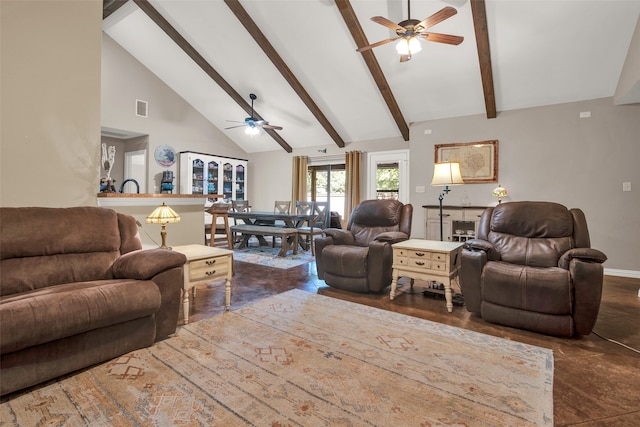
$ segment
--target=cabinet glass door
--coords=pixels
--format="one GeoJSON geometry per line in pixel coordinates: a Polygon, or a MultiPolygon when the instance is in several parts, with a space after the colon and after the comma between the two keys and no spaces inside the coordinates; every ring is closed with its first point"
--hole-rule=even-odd
{"type": "Polygon", "coordinates": [[[207,166],[207,194],[217,194],[219,187],[219,182],[218,184],[219,176],[219,172],[220,164],[215,161],[210,161],[207,166]]]}
{"type": "Polygon", "coordinates": [[[245,169],[243,165],[236,165],[235,186],[235,200],[245,200],[245,169]]]}
{"type": "Polygon", "coordinates": [[[205,178],[204,161],[200,159],[194,159],[192,162],[192,194],[204,194],[204,190],[205,178]]]}
{"type": "Polygon", "coordinates": [[[225,163],[223,167],[223,194],[225,199],[233,199],[233,166],[229,163],[225,163]]]}

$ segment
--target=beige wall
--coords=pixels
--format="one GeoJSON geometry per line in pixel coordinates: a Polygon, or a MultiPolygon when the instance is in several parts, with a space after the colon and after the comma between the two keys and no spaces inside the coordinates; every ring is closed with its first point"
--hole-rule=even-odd
{"type": "Polygon", "coordinates": [[[23,1],[2,0],[0,4],[1,82],[0,206],[52,206],[95,205],[95,195],[99,174],[101,29],[102,5],[101,0],[81,1],[23,1]]]}
{"type": "MultiPolygon", "coordinates": [[[[501,112],[496,119],[488,120],[483,116],[461,117],[414,124],[411,129],[411,170],[412,192],[416,185],[427,185],[426,193],[413,193],[412,202],[416,205],[437,204],[438,189],[429,185],[432,173],[434,144],[478,141],[490,139],[499,139],[499,183],[507,189],[512,200],[529,200],[552,201],[584,210],[589,225],[592,245],[608,254],[607,268],[640,271],[640,169],[636,166],[640,158],[640,105],[614,106],[612,97],[580,102],[501,112]],[[632,192],[622,192],[622,182],[632,182],[632,192]],[[579,119],[579,113],[591,111],[591,118],[579,119]],[[425,129],[431,129],[431,135],[424,135],[425,129]]],[[[445,203],[461,205],[460,197],[466,190],[473,204],[484,205],[496,202],[490,193],[495,184],[468,184],[453,189],[446,197],[445,203]]]]}

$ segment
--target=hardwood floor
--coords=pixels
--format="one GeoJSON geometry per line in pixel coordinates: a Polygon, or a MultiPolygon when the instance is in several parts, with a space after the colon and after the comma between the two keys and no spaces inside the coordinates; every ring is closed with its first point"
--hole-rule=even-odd
{"type": "MultiPolygon", "coordinates": [[[[593,334],[576,339],[562,339],[490,324],[467,312],[464,307],[454,306],[453,313],[447,313],[443,300],[424,297],[421,291],[423,283],[417,282],[412,293],[405,281],[394,301],[390,301],[388,294],[356,294],[330,288],[317,276],[314,262],[286,270],[265,267],[236,261],[234,277],[232,281],[232,310],[269,296],[295,288],[426,319],[512,340],[552,349],[554,354],[554,420],[556,426],[640,426],[640,354],[600,337],[606,337],[635,349],[640,349],[640,279],[605,276],[602,304],[593,334]]],[[[220,281],[212,284],[198,287],[197,294],[192,303],[189,318],[191,322],[223,313],[224,303],[224,286],[220,281]]]]}

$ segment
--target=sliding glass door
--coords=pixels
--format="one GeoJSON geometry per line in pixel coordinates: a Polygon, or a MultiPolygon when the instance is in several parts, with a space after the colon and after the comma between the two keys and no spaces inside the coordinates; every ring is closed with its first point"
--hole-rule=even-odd
{"type": "Polygon", "coordinates": [[[345,175],[345,164],[329,164],[323,165],[308,166],[307,183],[308,194],[307,195],[308,200],[317,201],[329,201],[329,211],[337,211],[343,218],[344,212],[345,188],[346,173],[345,175]]]}

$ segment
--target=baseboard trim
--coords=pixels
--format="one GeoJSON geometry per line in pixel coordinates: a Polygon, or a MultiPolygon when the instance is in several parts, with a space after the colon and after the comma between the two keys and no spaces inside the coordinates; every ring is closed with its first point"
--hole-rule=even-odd
{"type": "Polygon", "coordinates": [[[640,279],[640,271],[628,270],[616,269],[604,268],[604,275],[615,276],[640,279]]]}

